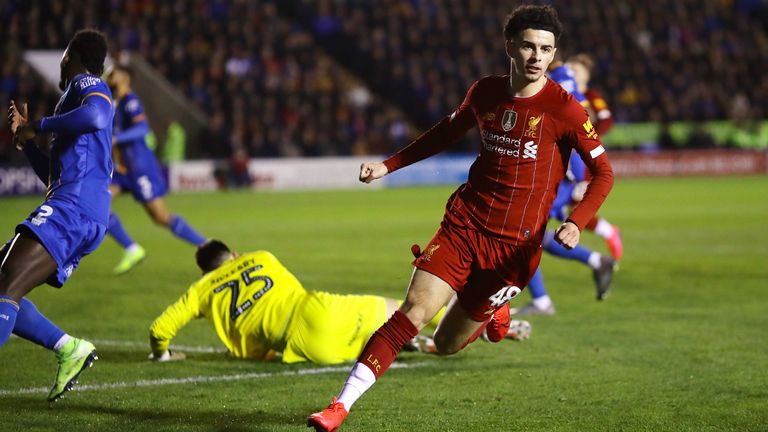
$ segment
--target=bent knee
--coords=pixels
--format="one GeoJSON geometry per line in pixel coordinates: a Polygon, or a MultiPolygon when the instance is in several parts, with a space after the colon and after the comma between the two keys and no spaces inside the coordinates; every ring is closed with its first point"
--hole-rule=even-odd
{"type": "Polygon", "coordinates": [[[429,316],[429,312],[424,308],[417,305],[409,305],[405,303],[401,306],[400,311],[406,315],[406,316],[416,328],[420,330],[424,328],[431,320],[434,316],[429,316]]]}
{"type": "Polygon", "coordinates": [[[463,346],[463,341],[459,341],[455,338],[450,335],[444,335],[439,332],[435,332],[433,338],[438,355],[445,356],[454,354],[461,350],[463,346]]]}
{"type": "Polygon", "coordinates": [[[172,217],[169,215],[164,215],[152,214],[151,217],[154,223],[159,226],[163,226],[168,227],[171,225],[172,217]]]}

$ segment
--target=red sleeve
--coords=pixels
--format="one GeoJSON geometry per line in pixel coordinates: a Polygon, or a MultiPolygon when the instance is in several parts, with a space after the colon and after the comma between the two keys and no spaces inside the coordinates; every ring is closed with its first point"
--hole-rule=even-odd
{"type": "Polygon", "coordinates": [[[584,162],[592,176],[583,198],[581,202],[574,207],[568,219],[573,222],[581,229],[592,219],[612,188],[614,181],[614,175],[609,161],[601,142],[584,109],[574,101],[565,108],[563,121],[565,122],[566,132],[569,140],[584,162]]]}
{"type": "Polygon", "coordinates": [[[602,95],[598,90],[590,89],[585,93],[595,113],[597,119],[595,127],[598,134],[602,136],[608,132],[614,125],[614,120],[611,111],[602,95]]]}
{"type": "Polygon", "coordinates": [[[476,119],[471,104],[478,83],[476,81],[469,90],[464,100],[457,110],[425,132],[408,145],[384,161],[389,173],[427,158],[441,152],[457,142],[465,135],[467,131],[476,125],[476,119]]]}

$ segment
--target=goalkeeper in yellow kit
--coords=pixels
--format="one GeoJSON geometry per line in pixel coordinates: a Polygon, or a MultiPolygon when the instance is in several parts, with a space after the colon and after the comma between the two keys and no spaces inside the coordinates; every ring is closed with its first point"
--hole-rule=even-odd
{"type": "MultiPolygon", "coordinates": [[[[321,364],[334,364],[356,359],[374,331],[380,327],[398,307],[397,300],[371,295],[340,295],[323,292],[305,290],[297,278],[286,269],[269,251],[258,251],[240,255],[232,251],[222,241],[210,240],[199,247],[196,253],[196,260],[204,275],[154,321],[150,329],[151,359],[162,361],[184,359],[183,353],[170,352],[168,348],[171,340],[181,328],[194,318],[206,318],[215,328],[217,334],[233,356],[246,359],[269,360],[281,353],[283,363],[310,362],[321,364]]],[[[420,336],[410,344],[412,349],[427,352],[434,352],[434,345],[429,337],[420,336]]]]}

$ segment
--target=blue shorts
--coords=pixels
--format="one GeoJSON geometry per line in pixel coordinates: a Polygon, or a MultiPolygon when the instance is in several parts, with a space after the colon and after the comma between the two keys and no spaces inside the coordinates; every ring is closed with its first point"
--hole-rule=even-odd
{"type": "Polygon", "coordinates": [[[566,181],[564,181],[559,184],[557,194],[550,211],[549,216],[560,221],[564,221],[568,216],[568,209],[572,202],[572,194],[576,184],[566,181]]]}
{"type": "Polygon", "coordinates": [[[158,167],[140,170],[123,174],[117,172],[113,173],[112,184],[119,186],[122,190],[131,192],[135,200],[141,203],[146,203],[165,195],[167,191],[166,183],[158,167]]]}
{"type": "Polygon", "coordinates": [[[46,249],[57,264],[57,272],[46,281],[50,286],[61,287],[71,275],[83,257],[95,251],[102,241],[106,233],[106,226],[81,213],[79,207],[60,201],[47,201],[41,205],[23,222],[16,227],[17,234],[25,231],[35,236],[46,249]]]}

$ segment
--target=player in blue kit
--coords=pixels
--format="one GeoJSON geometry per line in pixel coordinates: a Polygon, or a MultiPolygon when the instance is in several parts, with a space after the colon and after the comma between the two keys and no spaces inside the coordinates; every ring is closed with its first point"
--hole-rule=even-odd
{"type": "MultiPolygon", "coordinates": [[[[203,244],[206,239],[193,229],[182,217],[170,213],[163,198],[168,190],[153,151],[146,145],[146,137],[151,131],[142,105],[135,93],[131,89],[131,70],[127,67],[117,63],[110,72],[107,80],[116,102],[114,122],[113,155],[115,170],[110,189],[114,198],[124,191],[130,191],[135,200],[142,204],[149,215],[156,224],[166,227],[176,236],[196,246],[203,244]]],[[[147,252],[130,237],[116,213],[110,212],[108,232],[124,249],[123,257],[113,271],[117,274],[122,274],[130,270],[145,258],[147,252]]]]}
{"type": "Polygon", "coordinates": [[[111,145],[113,109],[111,94],[106,84],[99,78],[107,52],[107,44],[104,35],[94,30],[81,30],[74,35],[62,57],[60,87],[64,92],[57,105],[53,116],[30,122],[26,103],[19,107],[12,100],[8,118],[17,148],[23,150],[38,177],[48,186],[45,201],[15,228],[15,234],[0,251],[0,347],[6,342],[12,333],[55,351],[58,363],[57,377],[47,399],[53,401],[72,388],[81,372],[91,365],[96,358],[95,347],[89,342],[69,336],[41,314],[32,302],[24,298],[32,289],[44,283],[57,287],[63,286],[83,257],[96,250],[105,235],[109,216],[110,194],[108,188],[112,172],[111,145]],[[47,155],[32,140],[40,133],[50,133],[52,137],[47,155]]]}
{"type": "MultiPolygon", "coordinates": [[[[616,264],[613,258],[604,255],[580,245],[568,250],[554,240],[554,233],[548,230],[545,234],[542,243],[544,250],[550,254],[561,258],[579,261],[592,269],[598,300],[602,300],[609,291],[616,264]]],[[[559,184],[557,195],[552,205],[549,217],[565,222],[569,213],[569,208],[583,196],[586,179],[586,167],[577,153],[571,152],[566,178],[559,184]]],[[[531,303],[510,312],[515,315],[553,315],[555,311],[554,305],[546,290],[540,266],[534,274],[528,286],[532,299],[531,303]]],[[[557,59],[550,66],[549,77],[557,83],[587,109],[591,109],[587,98],[580,90],[574,74],[569,65],[557,59]]]]}

